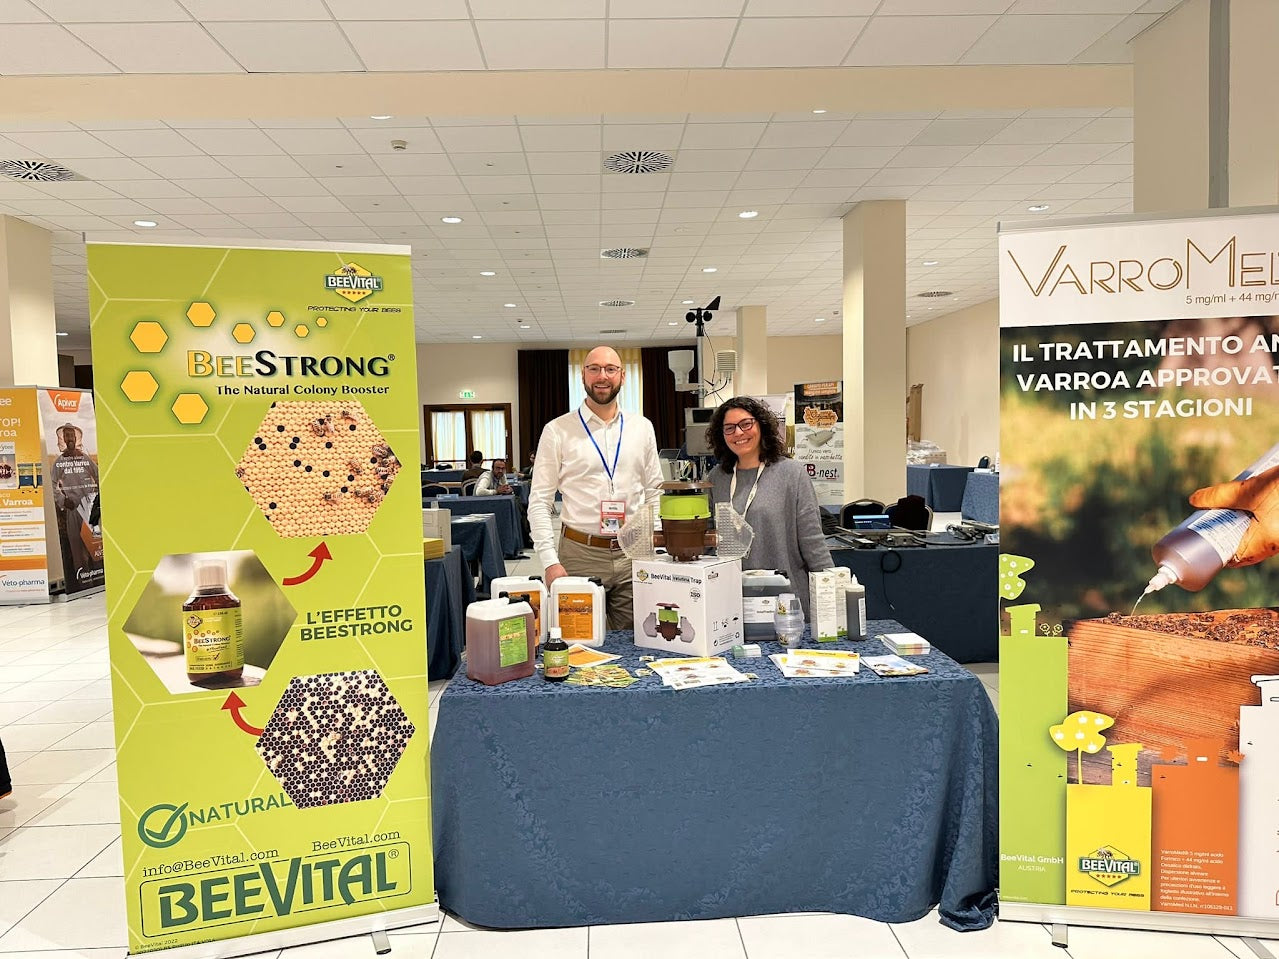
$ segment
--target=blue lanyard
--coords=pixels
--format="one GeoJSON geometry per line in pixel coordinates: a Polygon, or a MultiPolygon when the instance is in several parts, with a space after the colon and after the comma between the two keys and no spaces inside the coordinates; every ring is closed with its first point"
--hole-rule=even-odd
{"type": "Polygon", "coordinates": [[[611,490],[617,467],[624,429],[624,416],[620,410],[618,414],[619,424],[619,436],[611,469],[609,466],[604,453],[588,427],[579,408],[578,414],[587,436],[595,447],[610,483],[611,490]]]}

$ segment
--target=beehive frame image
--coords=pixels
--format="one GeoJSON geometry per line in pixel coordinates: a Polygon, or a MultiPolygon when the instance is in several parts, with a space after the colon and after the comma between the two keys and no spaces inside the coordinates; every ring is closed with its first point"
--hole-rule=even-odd
{"type": "Polygon", "coordinates": [[[273,402],[238,463],[235,474],[278,535],[287,538],[360,534],[365,532],[399,472],[402,465],[360,402],[287,402],[273,402]]]}
{"type": "Polygon", "coordinates": [[[373,799],[380,795],[416,729],[376,670],[361,670],[294,677],[289,683],[256,744],[256,750],[298,809],[373,799]]]}

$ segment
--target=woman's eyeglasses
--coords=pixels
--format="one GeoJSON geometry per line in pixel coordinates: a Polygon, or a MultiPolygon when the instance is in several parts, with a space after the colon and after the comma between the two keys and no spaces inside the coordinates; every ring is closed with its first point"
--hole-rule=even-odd
{"type": "Polygon", "coordinates": [[[611,377],[617,375],[622,371],[622,367],[615,365],[607,365],[603,366],[596,364],[590,364],[583,367],[585,373],[590,376],[596,376],[603,373],[611,377]]]}
{"type": "Polygon", "coordinates": [[[734,423],[725,423],[723,427],[723,432],[725,436],[730,436],[739,431],[743,433],[748,433],[755,429],[757,422],[754,418],[746,418],[734,423]]]}

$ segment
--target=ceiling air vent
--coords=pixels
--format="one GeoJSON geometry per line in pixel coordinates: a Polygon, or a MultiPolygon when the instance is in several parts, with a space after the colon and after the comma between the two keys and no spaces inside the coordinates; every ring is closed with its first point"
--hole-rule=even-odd
{"type": "Polygon", "coordinates": [[[626,259],[646,257],[650,251],[646,248],[619,247],[601,251],[601,258],[618,259],[626,259]]]}
{"type": "Polygon", "coordinates": [[[600,335],[617,335],[626,333],[626,329],[615,328],[617,329],[601,329],[599,332],[600,335]]]}
{"type": "Polygon", "coordinates": [[[917,296],[921,298],[941,298],[948,297],[953,295],[952,291],[938,290],[920,292],[917,296]]]}
{"type": "Polygon", "coordinates": [[[613,308],[622,308],[634,306],[636,301],[625,299],[610,299],[612,300],[599,301],[599,306],[613,308]]]}
{"type": "Polygon", "coordinates": [[[630,150],[614,153],[606,157],[603,163],[604,169],[609,172],[625,174],[651,174],[666,171],[673,165],[674,159],[669,154],[652,150],[630,150]]]}
{"type": "Polygon", "coordinates": [[[52,162],[37,160],[0,160],[0,174],[17,180],[50,182],[74,180],[79,178],[72,170],[52,162]]]}

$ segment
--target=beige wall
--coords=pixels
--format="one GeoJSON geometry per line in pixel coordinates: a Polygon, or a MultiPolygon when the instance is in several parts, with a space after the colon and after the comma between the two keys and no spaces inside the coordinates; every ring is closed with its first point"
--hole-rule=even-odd
{"type": "Polygon", "coordinates": [[[947,452],[949,464],[975,465],[982,455],[995,456],[999,441],[999,339],[998,300],[993,300],[907,329],[907,376],[909,384],[923,383],[922,422],[921,438],[935,443],[947,452]]]}
{"type": "MultiPolygon", "coordinates": [[[[522,452],[518,448],[518,420],[517,345],[512,343],[486,344],[417,344],[419,404],[512,404],[512,449],[516,462],[522,462],[522,452]],[[462,400],[458,394],[463,389],[475,390],[475,399],[462,400]]],[[[425,439],[419,418],[421,453],[425,457],[425,439]]]]}

